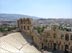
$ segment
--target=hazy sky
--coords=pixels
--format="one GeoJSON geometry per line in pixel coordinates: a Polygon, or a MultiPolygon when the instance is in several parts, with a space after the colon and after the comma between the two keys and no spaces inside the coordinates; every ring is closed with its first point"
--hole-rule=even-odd
{"type": "Polygon", "coordinates": [[[60,18],[58,17],[63,18],[72,18],[72,0],[0,0],[0,13],[6,13],[10,14],[8,13],[13,14],[21,14],[34,16],[48,18],[60,18]]]}

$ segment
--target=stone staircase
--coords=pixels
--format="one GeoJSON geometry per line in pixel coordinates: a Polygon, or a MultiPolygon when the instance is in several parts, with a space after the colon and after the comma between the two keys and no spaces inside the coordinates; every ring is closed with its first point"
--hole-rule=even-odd
{"type": "Polygon", "coordinates": [[[12,33],[5,36],[4,36],[0,38],[0,53],[42,53],[36,49],[34,46],[29,43],[29,42],[31,42],[31,41],[29,41],[30,39],[28,38],[29,37],[24,34],[23,37],[21,33],[17,32],[16,33],[12,33]],[[25,37],[26,36],[26,37],[25,37]],[[28,41],[29,41],[29,42],[28,41]]]}

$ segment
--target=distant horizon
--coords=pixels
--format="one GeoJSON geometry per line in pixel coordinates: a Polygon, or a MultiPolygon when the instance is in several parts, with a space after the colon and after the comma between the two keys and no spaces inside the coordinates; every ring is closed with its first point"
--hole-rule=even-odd
{"type": "MultiPolygon", "coordinates": [[[[48,18],[40,17],[28,15],[25,16],[37,17],[37,19],[72,19],[72,18],[48,18]]],[[[0,13],[1,14],[12,14],[13,15],[12,13],[0,13]]],[[[24,15],[26,14],[13,14],[15,15],[24,15]]]]}

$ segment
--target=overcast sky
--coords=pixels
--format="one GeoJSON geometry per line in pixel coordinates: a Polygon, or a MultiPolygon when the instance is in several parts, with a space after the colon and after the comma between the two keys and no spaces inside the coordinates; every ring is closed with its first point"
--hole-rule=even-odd
{"type": "Polygon", "coordinates": [[[34,16],[46,18],[72,18],[72,0],[0,0],[0,13],[4,13],[13,14],[21,14],[34,16]]]}

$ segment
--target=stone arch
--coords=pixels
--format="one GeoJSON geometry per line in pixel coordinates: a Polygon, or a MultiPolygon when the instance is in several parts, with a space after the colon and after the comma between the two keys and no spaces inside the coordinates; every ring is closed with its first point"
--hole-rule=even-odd
{"type": "Polygon", "coordinates": [[[53,50],[56,50],[56,43],[52,44],[54,45],[53,48],[53,50]]]}
{"type": "Polygon", "coordinates": [[[72,35],[71,33],[70,40],[72,40],[72,35]]]}
{"type": "Polygon", "coordinates": [[[69,38],[69,34],[65,34],[65,40],[67,40],[68,42],[69,38]]]}
{"type": "Polygon", "coordinates": [[[64,53],[70,53],[68,51],[69,47],[66,43],[64,53]]]}
{"type": "Polygon", "coordinates": [[[72,45],[70,48],[70,51],[72,51],[72,45]]]}

